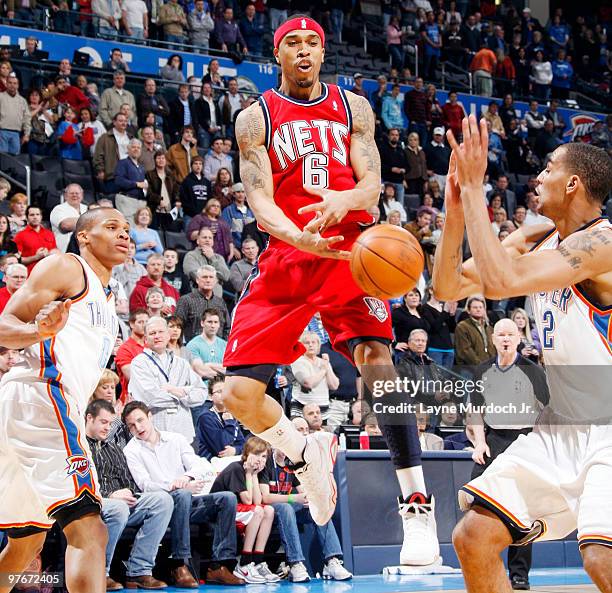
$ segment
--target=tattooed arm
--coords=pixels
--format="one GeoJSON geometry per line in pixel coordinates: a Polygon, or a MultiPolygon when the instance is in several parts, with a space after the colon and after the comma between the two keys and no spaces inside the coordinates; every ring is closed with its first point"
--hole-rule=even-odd
{"type": "Polygon", "coordinates": [[[235,133],[240,152],[240,174],[247,193],[249,205],[256,217],[259,224],[271,235],[304,251],[324,257],[347,259],[350,253],[336,250],[329,246],[338,241],[339,237],[322,238],[317,230],[299,229],[274,202],[273,178],[270,160],[265,145],[264,119],[260,105],[255,103],[239,114],[235,127],[235,133]]]}
{"type": "Polygon", "coordinates": [[[312,229],[324,229],[341,221],[349,210],[365,210],[377,204],[380,196],[381,178],[381,170],[380,157],[374,138],[375,120],[373,111],[367,99],[350,92],[346,92],[353,121],[351,133],[350,154],[350,161],[357,183],[353,189],[344,191],[338,191],[305,187],[306,191],[322,198],[322,201],[302,208],[299,213],[310,212],[319,212],[320,216],[314,219],[308,226],[312,229]]]}

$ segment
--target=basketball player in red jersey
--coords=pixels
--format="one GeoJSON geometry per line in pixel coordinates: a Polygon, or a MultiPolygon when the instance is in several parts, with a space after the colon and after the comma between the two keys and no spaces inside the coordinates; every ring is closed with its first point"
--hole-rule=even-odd
{"type": "MultiPolygon", "coordinates": [[[[273,399],[265,394],[266,386],[278,365],[292,363],[305,351],[298,339],[309,321],[318,310],[335,349],[355,362],[370,389],[374,380],[395,378],[389,347],[392,334],[388,305],[362,292],[351,277],[348,261],[350,248],[362,229],[374,222],[366,210],[378,202],[380,186],[380,159],[374,139],[374,116],[367,99],[319,81],[319,73],[324,56],[324,33],[319,24],[307,17],[298,16],[284,23],[275,33],[275,56],[283,71],[280,89],[266,91],[257,103],[244,110],[236,121],[236,136],[241,153],[241,177],[259,224],[271,235],[269,245],[262,253],[235,309],[224,361],[228,376],[224,391],[225,407],[251,431],[282,451],[298,466],[296,472],[307,493],[310,511],[316,523],[322,525],[330,520],[336,504],[336,487],[332,473],[336,450],[335,436],[321,431],[305,437],[298,432],[273,399]]],[[[389,446],[401,487],[400,512],[404,520],[404,542],[400,561],[407,564],[432,564],[439,556],[432,499],[426,497],[418,436],[414,421],[382,414],[379,420],[389,446]]],[[[385,398],[390,403],[398,402],[399,394],[391,394],[385,398]]]]}

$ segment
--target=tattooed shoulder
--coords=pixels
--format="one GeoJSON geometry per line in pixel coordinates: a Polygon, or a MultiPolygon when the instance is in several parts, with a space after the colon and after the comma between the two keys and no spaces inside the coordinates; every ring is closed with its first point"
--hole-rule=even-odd
{"type": "Polygon", "coordinates": [[[374,137],[374,127],[375,123],[373,110],[368,100],[361,96],[349,93],[349,102],[353,123],[353,129],[351,133],[366,136],[374,137]]]}
{"type": "Polygon", "coordinates": [[[558,250],[572,268],[577,269],[582,265],[586,258],[591,259],[595,257],[601,257],[610,258],[612,249],[612,232],[608,229],[596,228],[571,235],[559,245],[558,250]]]}
{"type": "Polygon", "coordinates": [[[254,103],[246,109],[240,112],[237,118],[235,127],[236,139],[241,150],[244,150],[245,147],[263,143],[265,132],[265,127],[262,109],[259,103],[254,103]]]}

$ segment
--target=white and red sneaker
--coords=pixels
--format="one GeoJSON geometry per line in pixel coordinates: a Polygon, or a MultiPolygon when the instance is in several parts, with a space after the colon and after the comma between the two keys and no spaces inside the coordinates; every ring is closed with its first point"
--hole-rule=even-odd
{"type": "Polygon", "coordinates": [[[405,500],[398,496],[399,513],[402,518],[404,535],[402,548],[400,554],[400,565],[421,566],[430,565],[436,563],[440,556],[440,551],[437,533],[435,515],[435,500],[432,494],[429,498],[421,493],[414,493],[405,500]]]}
{"type": "Polygon", "coordinates": [[[307,496],[310,513],[315,523],[322,526],[328,523],[334,514],[337,497],[337,488],[333,473],[338,445],[336,435],[322,431],[318,431],[307,436],[303,455],[304,463],[294,471],[304,489],[307,496]]]}

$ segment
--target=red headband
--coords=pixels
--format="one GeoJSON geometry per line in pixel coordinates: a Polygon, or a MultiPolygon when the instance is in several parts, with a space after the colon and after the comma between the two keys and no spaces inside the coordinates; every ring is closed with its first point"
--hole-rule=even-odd
{"type": "Polygon", "coordinates": [[[296,30],[311,30],[318,34],[321,39],[322,45],[325,46],[325,35],[322,27],[317,22],[310,18],[306,17],[297,17],[287,21],[277,29],[274,35],[274,47],[278,48],[283,38],[289,33],[296,30]]]}

